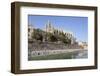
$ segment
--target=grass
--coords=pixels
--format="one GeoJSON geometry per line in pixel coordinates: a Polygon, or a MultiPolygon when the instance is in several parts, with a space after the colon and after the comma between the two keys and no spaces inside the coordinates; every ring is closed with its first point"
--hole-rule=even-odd
{"type": "Polygon", "coordinates": [[[73,53],[71,51],[70,53],[66,53],[56,54],[43,56],[38,56],[29,58],[29,62],[31,60],[47,60],[60,59],[72,59],[72,57],[73,53]]]}

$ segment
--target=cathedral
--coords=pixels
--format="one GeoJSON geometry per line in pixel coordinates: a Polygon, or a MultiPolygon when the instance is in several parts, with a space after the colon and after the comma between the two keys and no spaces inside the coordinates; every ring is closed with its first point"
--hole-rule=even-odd
{"type": "Polygon", "coordinates": [[[47,24],[45,26],[45,31],[48,32],[53,33],[55,29],[54,28],[50,21],[48,20],[47,24]]]}
{"type": "Polygon", "coordinates": [[[71,39],[71,44],[74,44],[76,42],[76,38],[74,36],[72,32],[65,31],[61,29],[54,28],[54,27],[50,21],[48,19],[48,21],[45,27],[45,31],[47,32],[54,33],[55,30],[58,30],[58,34],[60,32],[64,32],[69,39],[71,39]]]}
{"type": "MultiPolygon", "coordinates": [[[[48,21],[45,25],[45,29],[41,29],[45,31],[45,32],[54,33],[55,29],[56,30],[59,32],[57,33],[61,32],[65,33],[68,38],[71,39],[71,44],[74,44],[76,42],[76,38],[74,36],[72,32],[65,31],[61,29],[55,28],[49,20],[48,21]]],[[[32,32],[34,32],[34,27],[29,25],[28,28],[28,39],[32,39],[32,32]]]]}

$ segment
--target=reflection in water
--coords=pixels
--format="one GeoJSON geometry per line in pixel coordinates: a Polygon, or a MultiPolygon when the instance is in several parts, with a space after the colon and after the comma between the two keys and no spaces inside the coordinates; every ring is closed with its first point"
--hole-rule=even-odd
{"type": "Polygon", "coordinates": [[[88,51],[86,50],[84,51],[79,51],[81,52],[77,51],[79,52],[74,52],[72,56],[73,59],[86,58],[88,58],[88,51]]]}

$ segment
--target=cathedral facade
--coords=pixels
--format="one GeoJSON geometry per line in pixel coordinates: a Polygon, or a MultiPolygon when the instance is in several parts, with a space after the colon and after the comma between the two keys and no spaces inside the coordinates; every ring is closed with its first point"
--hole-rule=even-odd
{"type": "MultiPolygon", "coordinates": [[[[45,25],[45,29],[41,29],[45,31],[45,32],[54,33],[55,29],[56,30],[59,32],[57,33],[61,32],[65,33],[66,36],[70,39],[71,39],[71,44],[74,44],[76,42],[76,38],[74,36],[72,32],[64,31],[61,29],[55,28],[49,20],[45,25]]],[[[28,39],[32,39],[32,34],[34,31],[34,29],[35,27],[29,25],[28,28],[28,39]]]]}
{"type": "Polygon", "coordinates": [[[63,31],[62,29],[58,29],[54,27],[50,21],[49,20],[45,26],[45,31],[47,32],[54,33],[55,29],[56,30],[59,32],[57,33],[61,32],[65,33],[66,36],[70,39],[71,39],[71,44],[74,44],[76,42],[76,38],[74,36],[73,32],[63,31]]]}

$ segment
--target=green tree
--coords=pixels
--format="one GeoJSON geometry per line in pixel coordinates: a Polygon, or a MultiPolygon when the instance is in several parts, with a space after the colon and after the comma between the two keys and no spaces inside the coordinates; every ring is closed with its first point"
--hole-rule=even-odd
{"type": "Polygon", "coordinates": [[[61,43],[70,44],[71,43],[71,39],[67,38],[69,37],[67,36],[66,35],[63,31],[61,32],[60,30],[59,35],[59,40],[63,42],[61,43]]]}
{"type": "Polygon", "coordinates": [[[51,33],[47,33],[47,41],[53,42],[57,42],[57,37],[51,33]]]}
{"type": "Polygon", "coordinates": [[[33,30],[32,36],[33,40],[38,40],[42,41],[43,39],[43,34],[42,36],[43,31],[40,29],[34,29],[34,32],[33,30]]]}
{"type": "Polygon", "coordinates": [[[50,38],[51,42],[57,42],[58,41],[56,36],[55,35],[51,35],[50,38]]]}

